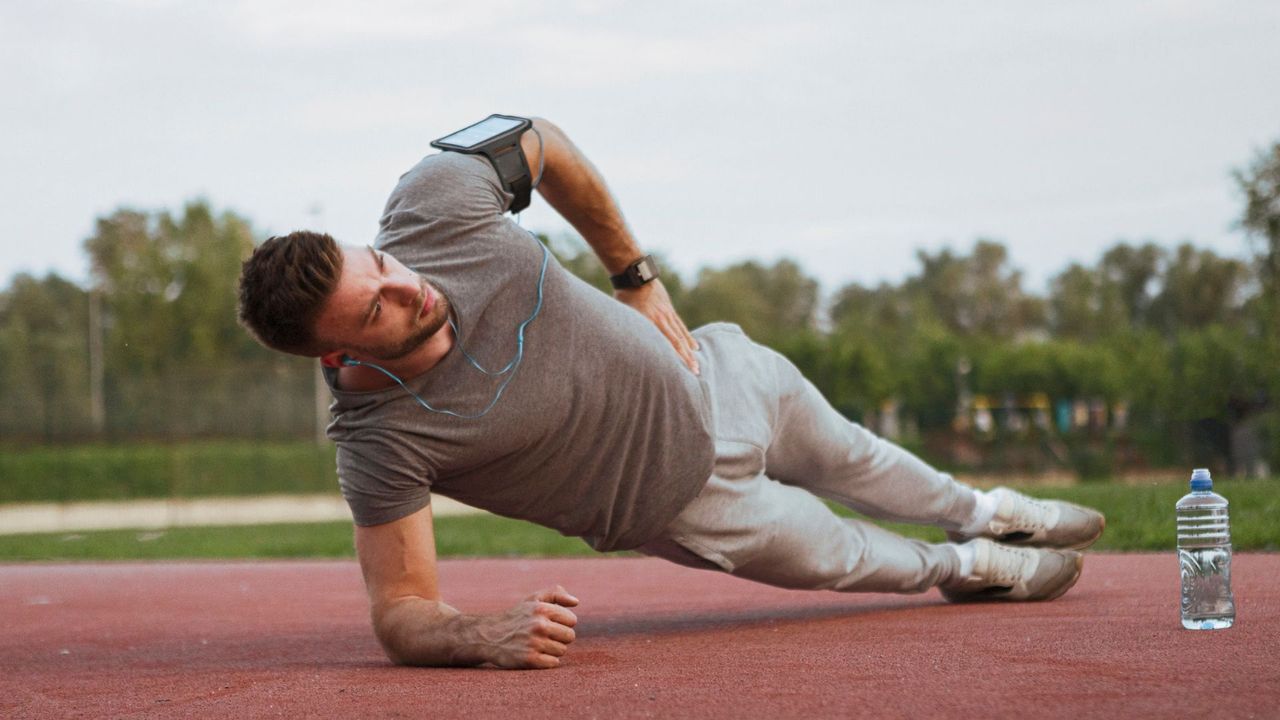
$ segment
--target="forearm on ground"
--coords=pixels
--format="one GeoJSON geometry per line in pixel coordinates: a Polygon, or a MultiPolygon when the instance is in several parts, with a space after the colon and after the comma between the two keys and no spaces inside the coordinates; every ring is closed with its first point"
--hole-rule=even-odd
{"type": "Polygon", "coordinates": [[[486,643],[481,632],[484,617],[465,615],[445,603],[417,597],[399,598],[383,606],[375,606],[372,613],[375,633],[388,657],[397,664],[420,666],[474,666],[487,662],[486,643]]]}

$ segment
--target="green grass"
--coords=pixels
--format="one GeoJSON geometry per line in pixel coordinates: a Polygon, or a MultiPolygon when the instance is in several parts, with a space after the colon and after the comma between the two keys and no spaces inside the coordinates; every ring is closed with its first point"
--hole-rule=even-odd
{"type": "MultiPolygon", "coordinates": [[[[133,560],[208,558],[352,557],[352,529],[348,522],[309,524],[286,524],[240,527],[179,528],[162,531],[118,531],[0,536],[0,561],[133,560]]],[[[1182,483],[1138,486],[1087,484],[1066,488],[1027,488],[1035,496],[1059,498],[1098,508],[1108,515],[1107,531],[1094,549],[1118,551],[1152,550],[1167,551],[1174,547],[1174,503],[1185,491],[1182,483]]],[[[438,553],[442,557],[518,556],[541,557],[592,556],[596,554],[581,541],[529,523],[491,516],[438,517],[435,522],[438,553]]],[[[1215,489],[1230,499],[1233,543],[1238,551],[1280,550],[1280,524],[1273,521],[1280,513],[1280,480],[1260,481],[1228,481],[1215,483],[1215,489]]],[[[885,524],[901,534],[937,542],[944,539],[942,531],[910,525],[885,524]]]]}
{"type": "MultiPolygon", "coordinates": [[[[0,448],[0,503],[262,495],[285,493],[333,493],[337,486],[333,447],[304,442],[194,441],[170,444],[147,443],[0,448]]],[[[1066,488],[1030,488],[1032,494],[1065,499],[1099,508],[1109,517],[1109,528],[1097,548],[1116,550],[1155,550],[1169,548],[1173,531],[1173,503],[1186,491],[1182,483],[1136,486],[1088,483],[1066,488]]],[[[175,536],[196,532],[186,544],[173,540],[143,548],[144,543],[101,537],[101,542],[119,548],[120,558],[159,551],[149,548],[170,547],[171,557],[222,556],[291,556],[324,555],[333,552],[332,530],[309,532],[294,526],[281,526],[279,546],[239,538],[253,532],[242,528],[172,531],[175,536]],[[185,555],[179,544],[193,548],[209,555],[185,555]]],[[[1280,525],[1267,521],[1280,511],[1280,480],[1261,481],[1219,481],[1216,487],[1232,501],[1233,540],[1242,549],[1280,549],[1280,525]]],[[[938,541],[944,538],[940,532],[908,525],[890,525],[909,536],[938,541]]],[[[521,552],[498,545],[472,554],[521,552]]],[[[504,530],[493,537],[495,543],[513,531],[504,530]]],[[[562,552],[557,545],[547,552],[562,552]]]]}
{"type": "Polygon", "coordinates": [[[337,486],[334,447],[302,442],[203,441],[168,444],[157,443],[113,445],[44,446],[30,449],[0,448],[0,503],[143,499],[148,498],[263,495],[267,494],[335,492],[337,486]]]}
{"type": "MultiPolygon", "coordinates": [[[[1117,551],[1168,550],[1175,546],[1174,504],[1187,490],[1186,484],[1180,482],[1171,484],[1129,485],[1105,483],[1085,483],[1070,487],[1022,488],[1027,494],[1039,497],[1061,499],[1095,508],[1103,512],[1108,520],[1105,534],[1092,549],[1117,551]]],[[[1280,516],[1280,479],[1265,480],[1215,481],[1215,491],[1228,498],[1233,546],[1238,550],[1272,551],[1280,550],[1280,524],[1274,520],[1280,516]]],[[[946,539],[940,530],[886,522],[887,527],[908,536],[938,542],[946,539]]],[[[835,508],[842,514],[854,515],[842,508],[835,508]]]]}

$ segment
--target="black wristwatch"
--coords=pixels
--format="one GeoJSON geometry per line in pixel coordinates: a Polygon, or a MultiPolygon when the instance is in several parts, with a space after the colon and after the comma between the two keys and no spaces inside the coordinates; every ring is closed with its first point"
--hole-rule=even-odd
{"type": "Polygon", "coordinates": [[[631,289],[640,287],[661,276],[656,262],[651,255],[647,255],[630,264],[622,273],[610,276],[610,282],[615,289],[631,289]]]}

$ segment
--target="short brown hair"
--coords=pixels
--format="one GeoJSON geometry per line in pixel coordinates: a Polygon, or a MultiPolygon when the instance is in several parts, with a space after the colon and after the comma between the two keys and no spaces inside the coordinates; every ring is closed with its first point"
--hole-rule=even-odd
{"type": "Polygon", "coordinates": [[[314,330],[315,322],[325,302],[337,285],[343,262],[342,253],[334,239],[326,234],[307,231],[296,231],[287,235],[268,238],[242,265],[239,289],[239,321],[263,345],[282,352],[314,357],[324,352],[314,330]]]}

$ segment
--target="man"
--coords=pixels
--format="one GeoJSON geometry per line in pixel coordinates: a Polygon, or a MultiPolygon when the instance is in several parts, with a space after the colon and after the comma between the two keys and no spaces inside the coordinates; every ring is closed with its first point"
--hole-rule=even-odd
{"type": "MultiPolygon", "coordinates": [[[[1077,550],[1094,542],[1105,525],[1100,513],[1065,503],[1035,501],[1010,491],[975,492],[838,415],[784,357],[751,341],[734,325],[716,323],[689,333],[659,280],[633,282],[608,298],[547,259],[543,246],[504,215],[514,198],[493,164],[481,156],[446,152],[425,158],[402,177],[390,196],[373,247],[339,246],[328,236],[304,232],[268,239],[242,267],[240,320],[265,346],[322,360],[335,398],[329,435],[337,442],[339,483],[354,516],[356,548],[369,593],[374,630],[391,660],[406,664],[555,668],[574,637],[576,599],[560,586],[539,591],[501,616],[466,616],[442,601],[437,576],[430,498],[432,492],[581,537],[598,550],[629,549],[782,587],[918,593],[936,585],[950,601],[1055,599],[1075,583],[1083,563],[1077,550]],[[864,521],[837,518],[818,498],[831,498],[868,516],[942,526],[956,543],[932,544],[906,539],[864,521]]],[[[518,140],[539,193],[583,235],[610,273],[620,277],[643,256],[598,172],[557,127],[539,118],[518,140]]]]}

